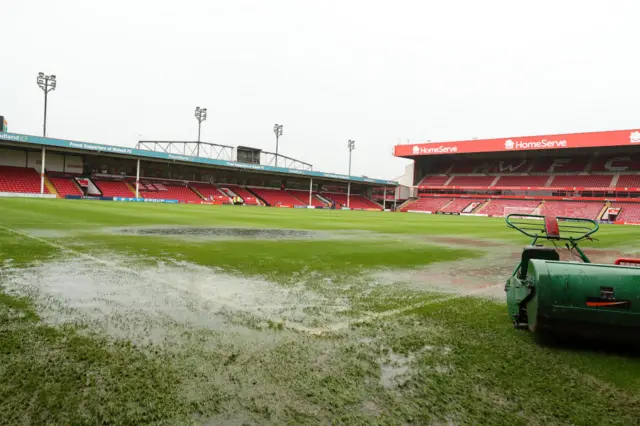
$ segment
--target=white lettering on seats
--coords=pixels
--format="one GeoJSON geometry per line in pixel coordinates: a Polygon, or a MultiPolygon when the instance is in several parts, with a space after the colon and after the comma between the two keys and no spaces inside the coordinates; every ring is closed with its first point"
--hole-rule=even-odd
{"type": "Polygon", "coordinates": [[[628,165],[623,165],[625,166],[618,164],[616,166],[615,162],[630,162],[632,161],[630,157],[614,157],[610,159],[605,163],[604,168],[609,171],[616,172],[626,171],[630,168],[629,167],[628,165]]]}
{"type": "Polygon", "coordinates": [[[556,167],[558,167],[562,168],[562,166],[571,162],[571,158],[562,158],[558,159],[556,158],[547,171],[549,173],[553,173],[556,171],[556,167]]]}
{"type": "Polygon", "coordinates": [[[516,164],[507,163],[506,165],[504,161],[500,161],[498,164],[498,171],[500,172],[504,172],[506,171],[511,172],[515,172],[527,163],[527,161],[525,160],[521,160],[520,163],[516,164]]]}

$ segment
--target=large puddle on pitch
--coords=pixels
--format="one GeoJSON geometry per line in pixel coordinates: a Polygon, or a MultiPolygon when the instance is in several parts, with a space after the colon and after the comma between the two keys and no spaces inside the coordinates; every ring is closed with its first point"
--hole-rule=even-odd
{"type": "Polygon", "coordinates": [[[164,226],[160,227],[151,226],[147,227],[108,228],[107,232],[126,235],[160,237],[180,237],[190,239],[249,240],[319,240],[349,238],[355,236],[363,236],[370,233],[359,231],[344,231],[336,232],[305,230],[270,228],[246,228],[224,227],[206,227],[164,226]]]}
{"type": "Polygon", "coordinates": [[[216,332],[254,334],[263,329],[281,330],[320,326],[330,323],[350,308],[343,299],[332,300],[310,290],[303,284],[284,287],[265,280],[233,276],[217,270],[188,263],[163,264],[125,268],[115,260],[112,266],[76,259],[48,263],[28,268],[11,268],[9,264],[0,270],[0,280],[4,289],[13,294],[28,296],[33,299],[40,315],[46,322],[83,324],[116,337],[127,338],[135,342],[154,343],[180,340],[180,333],[191,330],[204,329],[216,332]]]}

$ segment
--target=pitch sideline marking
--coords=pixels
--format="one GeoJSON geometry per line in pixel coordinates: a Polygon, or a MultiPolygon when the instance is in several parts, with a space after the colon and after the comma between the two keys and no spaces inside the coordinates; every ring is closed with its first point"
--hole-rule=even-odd
{"type": "Polygon", "coordinates": [[[352,325],[365,323],[371,321],[393,316],[426,306],[446,302],[481,293],[489,289],[501,286],[503,284],[496,284],[496,285],[484,287],[459,294],[437,298],[401,308],[371,314],[349,321],[340,322],[324,327],[310,328],[302,326],[298,331],[302,331],[314,335],[321,335],[327,333],[340,331],[348,328],[352,325]]]}
{"type": "MultiPolygon", "coordinates": [[[[283,323],[283,327],[296,331],[314,335],[320,335],[328,333],[340,331],[348,328],[352,325],[364,323],[371,321],[393,316],[429,305],[446,302],[477,294],[500,285],[494,285],[459,294],[433,299],[405,307],[367,315],[350,321],[339,322],[323,327],[307,327],[303,325],[287,322],[283,323]]],[[[124,267],[116,263],[85,253],[70,248],[54,242],[49,241],[43,238],[39,237],[1,225],[0,228],[12,233],[35,240],[50,246],[103,264],[125,272],[131,274],[143,277],[143,275],[130,268],[124,267]]],[[[225,306],[234,308],[240,311],[244,311],[241,307],[226,303],[225,306]]],[[[163,280],[158,280],[170,286],[171,282],[163,280]]]]}

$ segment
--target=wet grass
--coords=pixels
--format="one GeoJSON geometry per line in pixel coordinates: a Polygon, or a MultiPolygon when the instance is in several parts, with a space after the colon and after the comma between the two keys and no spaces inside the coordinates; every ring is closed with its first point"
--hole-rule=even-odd
{"type": "MultiPolygon", "coordinates": [[[[379,212],[358,212],[322,210],[270,209],[267,214],[254,207],[217,207],[197,205],[175,205],[110,203],[93,201],[19,199],[2,199],[0,203],[0,224],[21,229],[43,228],[57,230],[93,231],[98,227],[168,225],[278,228],[338,231],[343,230],[355,230],[404,235],[442,236],[467,238],[483,238],[524,244],[530,242],[527,238],[506,227],[502,218],[465,217],[438,215],[401,214],[399,220],[395,214],[379,212]]],[[[585,247],[614,247],[618,245],[629,245],[629,241],[640,241],[640,227],[627,226],[603,225],[599,241],[585,243],[585,247]]]]}
{"type": "MultiPolygon", "coordinates": [[[[399,283],[378,282],[366,273],[381,267],[387,274],[442,262],[481,262],[491,239],[518,244],[491,249],[513,251],[526,242],[498,219],[362,212],[126,204],[73,201],[0,199],[0,424],[441,424],[636,424],[640,414],[640,360],[635,354],[539,345],[527,333],[513,330],[502,303],[478,298],[459,298],[442,302],[442,295],[399,283]],[[224,311],[221,321],[230,323],[224,330],[163,321],[168,336],[161,342],[143,344],[101,333],[82,321],[54,324],[42,314],[55,302],[46,298],[30,299],[14,286],[7,290],[11,274],[24,270],[39,279],[34,269],[60,259],[79,259],[90,267],[93,261],[89,255],[101,260],[100,273],[125,274],[121,268],[153,269],[159,261],[193,263],[234,275],[266,278],[287,292],[295,283],[321,295],[324,304],[301,308],[305,315],[323,317],[331,305],[346,304],[340,321],[407,308],[402,314],[365,320],[318,336],[288,329],[284,321],[259,319],[249,312],[224,311]],[[367,231],[340,239],[277,240],[190,240],[171,237],[117,235],[104,228],[152,226],[264,227],[330,231],[367,231]],[[430,235],[469,241],[468,246],[453,247],[429,240],[430,235]],[[10,230],[37,236],[33,239],[10,230]]],[[[594,247],[624,246],[631,251],[639,249],[640,227],[604,226],[594,247]]],[[[211,304],[188,301],[157,282],[158,298],[180,301],[206,315],[211,304]]],[[[132,316],[123,318],[127,327],[141,327],[132,316]]],[[[129,285],[146,276],[132,274],[129,285]]]]}

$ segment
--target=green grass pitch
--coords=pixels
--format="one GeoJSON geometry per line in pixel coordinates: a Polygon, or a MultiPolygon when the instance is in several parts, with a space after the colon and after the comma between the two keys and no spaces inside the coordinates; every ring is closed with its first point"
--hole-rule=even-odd
{"type": "MultiPolygon", "coordinates": [[[[504,219],[388,213],[189,205],[164,205],[89,201],[0,199],[0,424],[454,424],[524,425],[529,424],[636,424],[640,418],[640,360],[628,354],[537,345],[527,332],[514,330],[507,317],[502,288],[528,239],[505,227],[504,219]]],[[[609,262],[618,255],[637,256],[640,248],[640,227],[602,226],[596,242],[585,243],[583,249],[597,261],[609,262]]]]}

